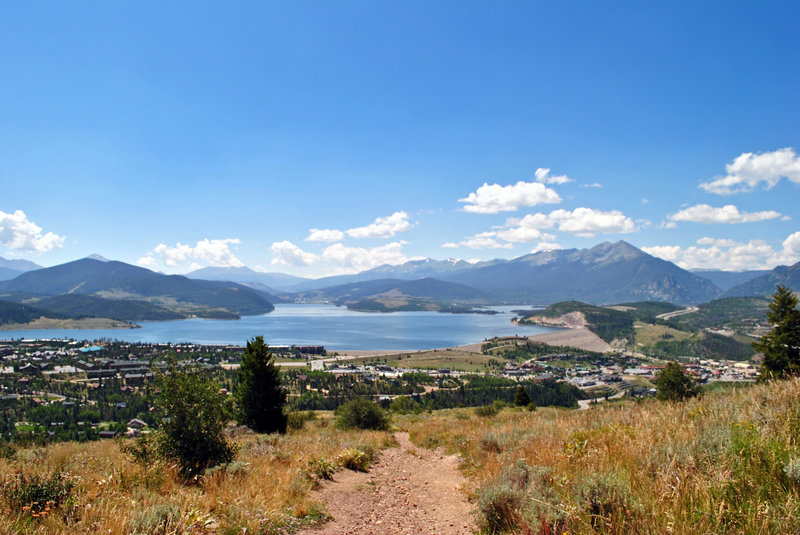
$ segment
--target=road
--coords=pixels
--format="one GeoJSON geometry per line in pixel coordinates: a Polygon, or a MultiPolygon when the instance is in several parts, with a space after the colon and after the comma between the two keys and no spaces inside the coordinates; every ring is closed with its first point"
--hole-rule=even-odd
{"type": "MultiPolygon", "coordinates": [[[[592,403],[596,400],[579,400],[579,410],[586,410],[595,405],[592,403]]],[[[614,399],[619,399],[625,396],[625,391],[621,391],[613,395],[608,398],[609,400],[614,399]]],[[[604,402],[606,398],[597,398],[597,404],[604,402]]]]}
{"type": "Polygon", "coordinates": [[[700,309],[692,306],[685,309],[680,310],[666,313],[662,314],[656,316],[657,319],[667,320],[678,316],[696,312],[700,309]]]}

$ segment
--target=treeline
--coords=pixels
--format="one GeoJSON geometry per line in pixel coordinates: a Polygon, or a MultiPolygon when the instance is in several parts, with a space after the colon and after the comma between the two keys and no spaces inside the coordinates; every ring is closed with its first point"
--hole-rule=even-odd
{"type": "Polygon", "coordinates": [[[43,317],[58,319],[69,319],[67,315],[41,309],[36,307],[0,300],[0,325],[11,324],[22,324],[31,322],[43,317]]]}

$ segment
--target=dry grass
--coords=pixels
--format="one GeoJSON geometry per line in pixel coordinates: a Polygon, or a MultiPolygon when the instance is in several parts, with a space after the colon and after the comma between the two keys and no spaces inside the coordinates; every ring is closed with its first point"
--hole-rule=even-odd
{"type": "Polygon", "coordinates": [[[321,419],[307,424],[305,429],[282,436],[245,434],[234,439],[240,448],[236,460],[226,467],[212,470],[192,485],[179,484],[175,468],[160,463],[136,464],[114,440],[83,444],[65,443],[43,448],[18,451],[14,460],[0,460],[0,476],[6,484],[19,478],[19,474],[48,476],[54,473],[65,474],[74,484],[71,500],[44,516],[35,518],[27,510],[10,510],[8,499],[2,502],[3,513],[0,517],[0,533],[244,533],[280,533],[324,518],[324,513],[309,494],[316,482],[310,466],[317,461],[334,464],[342,453],[354,450],[377,451],[391,442],[390,434],[384,432],[340,431],[321,419]]]}
{"type": "Polygon", "coordinates": [[[704,399],[675,404],[650,401],[582,411],[540,410],[534,413],[506,409],[490,420],[477,417],[465,410],[451,410],[404,421],[415,443],[424,446],[443,446],[461,455],[486,530],[525,533],[673,533],[680,534],[731,533],[796,533],[800,526],[800,447],[800,380],[707,395],[704,399]]]}
{"type": "Polygon", "coordinates": [[[396,367],[406,368],[429,369],[449,368],[455,370],[469,372],[484,372],[490,361],[504,363],[508,360],[498,356],[453,349],[438,349],[435,350],[384,355],[377,357],[366,357],[349,361],[354,363],[363,362],[385,362],[396,367]]]}

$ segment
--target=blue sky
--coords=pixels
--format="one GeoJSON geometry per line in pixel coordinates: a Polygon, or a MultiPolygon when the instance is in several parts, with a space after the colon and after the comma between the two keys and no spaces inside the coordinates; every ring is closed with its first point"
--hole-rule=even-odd
{"type": "Polygon", "coordinates": [[[94,253],[168,272],[186,272],[195,267],[235,265],[312,276],[350,272],[418,257],[481,259],[512,257],[548,248],[581,248],[621,239],[688,268],[760,269],[800,261],[800,108],[797,97],[800,84],[800,4],[792,2],[233,2],[0,2],[0,255],[54,265],[94,253]]]}

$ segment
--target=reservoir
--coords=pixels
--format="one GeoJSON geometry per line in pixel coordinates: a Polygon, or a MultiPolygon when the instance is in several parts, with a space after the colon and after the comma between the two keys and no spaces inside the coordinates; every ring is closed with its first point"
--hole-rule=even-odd
{"type": "Polygon", "coordinates": [[[221,345],[226,344],[241,345],[254,336],[263,335],[269,345],[323,345],[329,350],[414,350],[440,348],[480,342],[490,337],[517,335],[523,336],[555,331],[559,329],[537,326],[523,326],[512,324],[512,309],[525,309],[530,307],[492,307],[499,314],[454,314],[425,311],[415,312],[372,313],[354,311],[332,305],[312,304],[279,304],[271,313],[255,316],[245,316],[238,320],[217,320],[193,319],[159,322],[140,322],[141,329],[61,329],[0,331],[0,339],[42,339],[51,338],[85,340],[98,340],[102,339],[151,343],[191,343],[221,345]]]}

